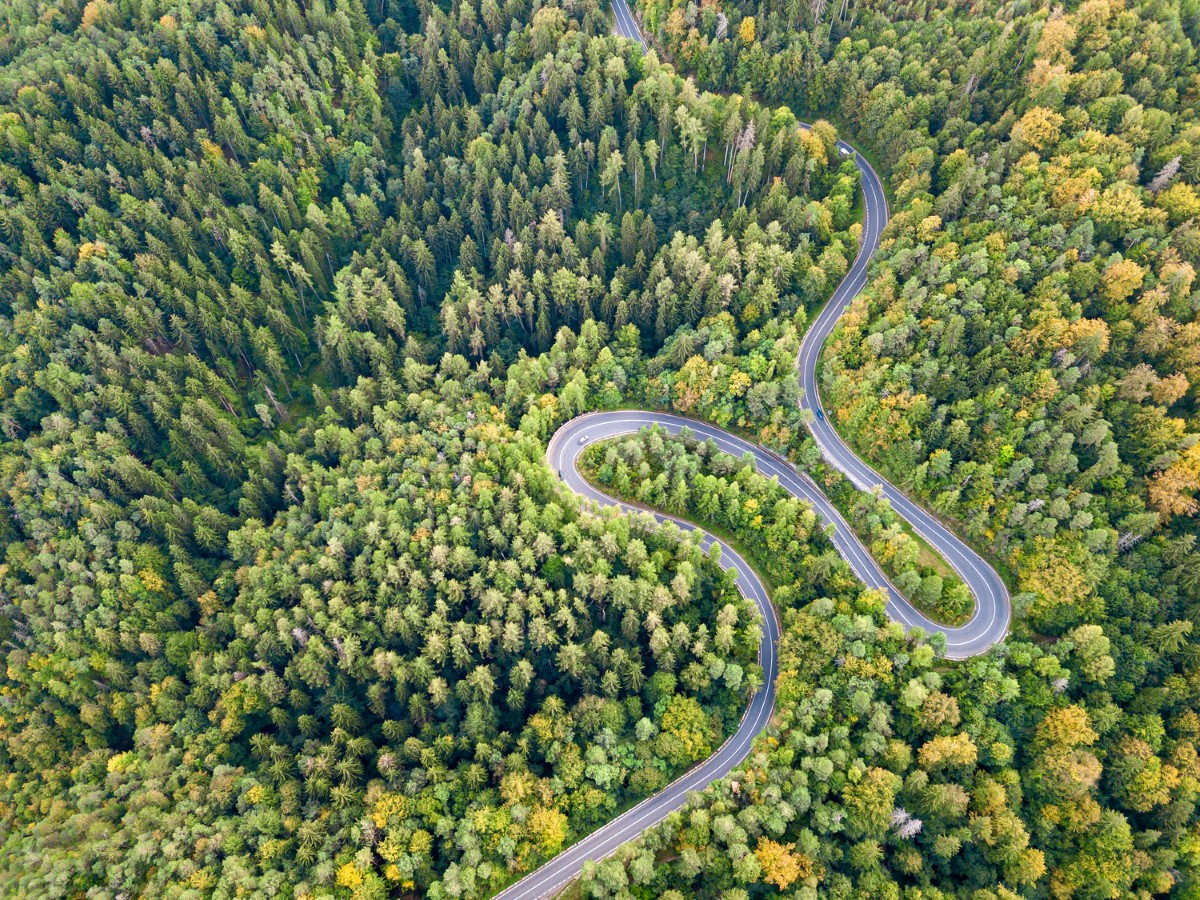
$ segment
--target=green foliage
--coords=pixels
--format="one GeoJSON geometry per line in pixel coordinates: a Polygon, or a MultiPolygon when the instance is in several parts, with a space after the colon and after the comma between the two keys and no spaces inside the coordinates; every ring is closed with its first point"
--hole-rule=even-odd
{"type": "MultiPolygon", "coordinates": [[[[686,431],[675,438],[653,429],[631,437],[593,444],[584,453],[583,466],[596,483],[620,496],[732,535],[749,553],[756,567],[785,592],[779,599],[788,603],[799,585],[811,582],[827,584],[835,551],[825,545],[818,558],[800,558],[800,548],[811,541],[820,548],[824,536],[813,510],[778,486],[756,475],[753,460],[740,460],[721,452],[712,441],[698,442],[686,431]]],[[[965,622],[974,606],[970,593],[945,562],[904,531],[898,518],[885,501],[871,494],[858,493],[834,473],[826,473],[825,486],[836,500],[853,505],[846,512],[882,566],[920,607],[948,622],[965,622]],[[931,559],[939,566],[933,570],[926,560],[931,559]]]]}
{"type": "Polygon", "coordinates": [[[1096,750],[1103,732],[1115,732],[1120,712],[1106,693],[1075,701],[1104,649],[1090,631],[1046,648],[1012,639],[997,652],[951,669],[937,662],[932,645],[885,618],[879,596],[857,591],[851,580],[800,608],[784,608],[776,727],[760,740],[747,762],[596,871],[585,871],[581,890],[586,897],[607,897],[626,889],[658,896],[724,897],[745,889],[769,895],[781,871],[792,872],[805,888],[847,897],[886,896],[1040,896],[1041,883],[1066,896],[1122,895],[1140,885],[1165,885],[1159,865],[1177,857],[1137,851],[1136,841],[1161,840],[1161,833],[1139,839],[1133,824],[1146,812],[1162,823],[1177,815],[1179,840],[1200,790],[1192,736],[1135,738],[1127,730],[1118,740],[1122,759],[1102,764],[1096,750]],[[790,847],[786,870],[771,849],[772,869],[747,862],[748,847],[764,847],[766,841],[790,847]],[[664,863],[646,870],[638,862],[648,852],[664,863]]]}
{"type": "MultiPolygon", "coordinates": [[[[1070,765],[998,750],[1031,789],[1062,792],[1022,814],[1032,843],[1046,854],[1046,873],[1022,889],[1035,896],[1080,897],[1195,890],[1193,869],[1171,869],[1195,820],[1194,801],[1148,807],[1168,767],[1161,754],[1194,753],[1195,719],[1173,686],[1194,679],[1195,653],[1181,650],[1200,609],[1192,522],[1198,467],[1195,370],[1198,166],[1194,5],[1088,3],[1076,8],[976,6],[969,13],[944,4],[693,5],[649,0],[638,7],[653,36],[703,89],[740,91],[837,117],[890,177],[892,220],[864,295],[843,318],[823,358],[822,391],[832,419],[857,451],[1002,563],[1017,587],[1017,633],[1058,639],[1054,655],[1072,668],[1052,681],[1051,690],[1074,697],[1097,723],[1095,750],[1072,749],[1070,765]],[[1131,772],[1144,773],[1147,793],[1135,800],[1122,788],[1131,772]]],[[[966,836],[943,834],[921,856],[906,855],[891,869],[895,877],[947,891],[962,881],[930,878],[920,859],[959,854],[966,836]]],[[[1026,738],[1046,691],[1023,678],[1006,714],[1026,738]]],[[[868,840],[855,846],[853,860],[878,861],[879,849],[868,840]]],[[[953,695],[964,710],[981,699],[958,686],[953,695]]],[[[855,889],[876,897],[884,888],[859,881],[855,889]]],[[[815,452],[801,448],[800,460],[815,465],[815,452]]],[[[870,506],[847,496],[843,508],[870,506]]]]}
{"type": "MultiPolygon", "coordinates": [[[[827,545],[808,510],[731,459],[669,441],[640,459],[595,459],[600,480],[734,535],[772,582],[786,623],[778,721],[741,771],[587,877],[588,894],[686,896],[1082,898],[1196,893],[1199,563],[1193,530],[1200,484],[1196,269],[1200,264],[1196,3],[977,4],[644,2],[639,12],[674,65],[609,36],[604,4],[481,0],[429,5],[194,0],[183,4],[18,0],[0,11],[0,531],[0,884],[25,896],[487,896],[720,745],[759,679],[752,611],[697,545],[638,520],[596,515],[561,493],[543,461],[544,440],[569,416],[628,403],[679,410],[741,431],[816,468],[795,401],[798,336],[856,254],[858,177],[827,122],[802,131],[790,109],[823,111],[859,137],[890,178],[893,215],[867,289],[829,345],[822,377],[833,420],[864,455],[1011,570],[1019,588],[1017,636],[985,658],[951,666],[936,659],[937,639],[901,635],[827,545]]],[[[839,497],[871,540],[905,561],[913,550],[871,498],[839,497]]],[[[956,613],[949,574],[918,558],[910,590],[956,613]]]]}
{"type": "Polygon", "coordinates": [[[227,536],[231,563],[194,607],[174,598],[176,616],[195,615],[189,632],[164,613],[173,607],[165,556],[134,549],[104,608],[160,607],[156,622],[121,621],[139,640],[108,659],[93,653],[91,679],[76,678],[73,697],[51,679],[66,657],[40,648],[11,655],[8,678],[29,687],[8,712],[25,726],[12,733],[13,803],[28,811],[40,786],[31,770],[62,753],[36,740],[35,722],[56,708],[80,707],[72,732],[87,763],[69,782],[67,797],[91,796],[86,813],[67,802],[42,817],[30,850],[45,861],[20,875],[32,887],[51,877],[79,886],[101,865],[98,846],[77,848],[69,864],[53,851],[55,834],[105,821],[109,846],[128,846],[132,854],[108,875],[156,891],[190,877],[188,859],[213,867],[214,883],[268,884],[282,865],[298,889],[330,863],[379,844],[376,877],[438,890],[437,878],[470,870],[481,891],[606,820],[627,799],[639,798],[714,746],[741,716],[747,684],[710,673],[754,667],[758,633],[751,608],[696,545],[615,517],[581,513],[555,496],[536,441],[508,429],[474,375],[461,383],[449,379],[457,361],[448,357],[426,387],[402,403],[377,401],[365,419],[329,410],[302,430],[285,465],[285,491],[296,498],[270,525],[253,518],[227,536]],[[142,860],[132,849],[150,826],[145,816],[123,814],[121,797],[130,792],[149,800],[145,815],[157,817],[166,804],[182,847],[212,828],[237,845],[196,859],[179,851],[142,860]],[[671,678],[666,711],[647,676],[671,678]],[[633,727],[649,715],[659,738],[633,727]],[[709,621],[728,624],[720,639],[709,635],[709,621]],[[446,817],[463,823],[447,834],[446,817]]]}
{"type": "Polygon", "coordinates": [[[752,461],[721,452],[713,441],[697,441],[687,429],[674,437],[655,427],[629,436],[592,444],[586,449],[582,461],[585,473],[602,489],[618,497],[667,512],[729,536],[744,550],[750,563],[772,584],[775,604],[786,607],[812,599],[817,589],[846,586],[845,574],[815,512],[776,483],[758,475],[752,461]]]}

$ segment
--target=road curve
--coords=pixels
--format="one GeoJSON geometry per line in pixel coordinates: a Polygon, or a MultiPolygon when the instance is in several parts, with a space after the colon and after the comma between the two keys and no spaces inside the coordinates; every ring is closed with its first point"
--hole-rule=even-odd
{"type": "MultiPolygon", "coordinates": [[[[754,739],[766,727],[774,711],[780,625],[766,587],[751,567],[730,545],[684,520],[649,511],[659,523],[672,522],[685,531],[701,531],[701,546],[707,551],[720,544],[722,569],[735,569],[736,582],[741,592],[755,604],[761,620],[763,634],[759,649],[759,661],[764,673],[764,687],[754,694],[735,732],[716,752],[658,792],[567,849],[528,876],[495,896],[494,900],[533,900],[551,895],[579,874],[585,862],[601,860],[682,806],[689,794],[702,789],[732,771],[749,753],[754,739]]],[[[647,510],[611,498],[594,488],[580,474],[577,465],[579,455],[591,441],[633,432],[656,423],[677,434],[684,426],[694,429],[702,425],[680,417],[643,412],[586,414],[565,424],[552,436],[546,455],[570,490],[602,505],[614,506],[631,513],[647,514],[647,510]]],[[[720,430],[707,426],[716,434],[725,435],[720,430]]]]}
{"type": "MultiPolygon", "coordinates": [[[[801,406],[813,413],[809,425],[822,456],[862,490],[879,489],[899,515],[948,561],[976,598],[975,614],[964,626],[951,628],[938,625],[919,612],[893,585],[816,483],[777,454],[712,425],[676,415],[645,411],[617,411],[586,414],[566,423],[553,434],[547,449],[547,461],[571,490],[594,502],[636,513],[645,511],[607,496],[584,480],[577,467],[578,457],[588,444],[656,425],[675,435],[687,427],[698,439],[712,439],[721,450],[739,456],[751,454],[760,473],[777,479],[788,492],[810,503],[826,524],[833,525],[831,542],[866,586],[887,592],[887,614],[907,627],[945,633],[947,657],[962,659],[982,653],[1006,636],[1012,612],[1008,592],[995,570],[935,518],[864,463],[845,444],[824,415],[817,380],[817,366],[822,345],[849,304],[865,286],[868,266],[889,216],[881,182],[870,164],[845,141],[838,141],[839,152],[854,159],[863,181],[864,219],[859,251],[850,269],[803,338],[797,360],[804,394],[801,406]]],[[[738,588],[757,605],[763,624],[760,658],[765,684],[752,698],[738,729],[717,752],[647,800],[595,831],[496,896],[495,900],[534,900],[551,895],[579,875],[585,862],[601,860],[684,804],[688,795],[727,775],[749,755],[754,739],[769,722],[774,710],[779,622],[764,585],[745,560],[724,542],[703,531],[702,547],[721,546],[721,566],[735,569],[738,588]]],[[[672,521],[686,531],[702,530],[687,522],[653,512],[658,522],[672,521]]],[[[626,0],[613,0],[619,28],[623,33],[621,10],[626,0]]],[[[644,44],[631,15],[632,35],[644,44]]]]}
{"type": "MultiPolygon", "coordinates": [[[[859,490],[878,489],[890,502],[893,509],[950,564],[975,597],[975,610],[969,622],[957,628],[942,627],[922,614],[888,582],[876,565],[871,564],[884,584],[874,584],[856,567],[856,574],[869,585],[885,587],[889,595],[888,614],[909,628],[916,626],[946,634],[948,657],[963,658],[982,653],[1006,636],[1011,618],[1011,604],[1007,589],[996,571],[936,518],[915,503],[855,455],[833,427],[821,403],[817,370],[821,350],[843,312],[866,285],[868,267],[888,220],[888,207],[881,181],[871,165],[845,141],[838,141],[838,152],[853,158],[861,174],[864,202],[864,217],[859,251],[849,271],[803,337],[797,360],[803,395],[801,407],[814,413],[808,424],[815,441],[825,460],[846,475],[859,490]]],[[[823,516],[825,511],[821,504],[815,504],[823,516]]]]}

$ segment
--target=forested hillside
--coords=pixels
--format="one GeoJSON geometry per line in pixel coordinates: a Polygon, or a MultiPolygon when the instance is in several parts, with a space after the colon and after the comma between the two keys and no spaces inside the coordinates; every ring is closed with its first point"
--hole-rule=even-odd
{"type": "Polygon", "coordinates": [[[14,0],[0,6],[0,736],[0,895],[19,897],[487,897],[712,752],[761,682],[755,611],[696,544],[641,521],[584,509],[544,462],[545,440],[574,414],[623,405],[670,409],[747,433],[825,478],[896,578],[944,603],[889,512],[822,471],[799,412],[795,357],[806,322],[849,268],[860,235],[857,168],[836,152],[837,122],[889,173],[893,216],[867,289],[827,348],[823,393],[849,442],[1003,566],[1019,593],[1014,637],[985,657],[955,665],[936,657],[937,640],[905,636],[835,554],[809,511],[736,462],[688,445],[639,438],[596,469],[616,490],[740,535],[772,587],[785,627],[777,720],[744,768],[584,879],[590,896],[1056,897],[1193,896],[1199,891],[1200,661],[1192,635],[1200,584],[1195,528],[1200,492],[1200,194],[1196,3],[1102,0],[1071,4],[653,2],[637,7],[657,51],[609,36],[609,10],[597,1],[14,0]]]}
{"type": "MultiPolygon", "coordinates": [[[[952,673],[949,684],[972,742],[999,733],[1012,743],[1003,804],[1023,818],[1040,857],[1010,854],[1008,871],[983,865],[999,834],[987,820],[990,775],[958,770],[963,796],[954,843],[937,829],[947,813],[910,759],[881,766],[878,816],[898,797],[892,820],[856,821],[851,805],[861,774],[783,829],[762,829],[761,867],[831,895],[888,896],[905,883],[948,893],[977,887],[990,896],[1103,897],[1194,894],[1196,645],[1192,637],[1200,596],[1195,539],[1200,373],[1197,369],[1200,143],[1196,5],[1092,1],[1067,6],[985,3],[964,11],[941,3],[697,4],[645,2],[637,10],[654,42],[703,88],[735,90],[837,117],[890,174],[892,219],[866,292],[846,316],[824,355],[823,394],[838,427],[853,447],[1008,567],[1017,593],[1018,629],[1044,651],[1010,642],[1004,653],[1010,686],[997,698],[976,665],[952,673]],[[1021,670],[1048,671],[1044,647],[1067,669],[1035,688],[1021,670]],[[846,816],[833,830],[852,843],[844,853],[832,844],[824,815],[846,816]]],[[[738,853],[732,849],[657,874],[657,890],[708,890],[725,880],[736,894],[738,853]]],[[[737,810],[720,791],[645,843],[649,848],[699,846],[691,829],[737,810]]],[[[792,773],[813,764],[788,752],[771,780],[785,792],[814,784],[792,773]]],[[[811,757],[810,719],[785,721],[782,744],[811,757]]],[[[589,889],[598,896],[638,870],[609,862],[589,889]]],[[[803,681],[852,702],[827,671],[803,681]]],[[[739,818],[743,846],[757,834],[739,818]]],[[[824,721],[820,732],[832,738],[837,721],[824,721]]],[[[894,718],[872,738],[891,737],[894,718]]],[[[868,773],[873,757],[855,744],[868,773]]]]}
{"type": "Polygon", "coordinates": [[[541,440],[556,422],[595,403],[650,391],[686,395],[693,337],[720,345],[705,376],[741,379],[735,396],[707,387],[686,400],[699,410],[795,435],[795,382],[787,377],[804,309],[841,276],[853,247],[854,170],[832,167],[834,130],[803,131],[768,108],[698,93],[666,69],[650,70],[605,31],[596,9],[461,7],[451,19],[436,10],[204,5],[155,8],[97,3],[11,10],[3,80],[3,280],[4,534],[4,882],[20,895],[349,892],[485,896],[718,746],[761,681],[753,610],[693,544],[580,511],[542,462],[541,440]],[[737,123],[720,165],[706,155],[700,123],[720,115],[737,123]]]}

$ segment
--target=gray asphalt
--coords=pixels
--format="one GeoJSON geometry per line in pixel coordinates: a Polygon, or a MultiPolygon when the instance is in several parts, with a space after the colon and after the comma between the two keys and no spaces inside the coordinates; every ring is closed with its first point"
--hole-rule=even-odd
{"type": "MultiPolygon", "coordinates": [[[[581,451],[593,441],[636,432],[655,423],[674,435],[687,427],[698,439],[712,439],[720,449],[738,456],[751,453],[761,474],[776,478],[791,494],[809,502],[832,531],[832,543],[865,585],[887,592],[887,613],[906,627],[945,633],[948,657],[962,659],[982,653],[1006,636],[1012,612],[1008,593],[997,572],[947,528],[863,462],[845,444],[829,422],[821,404],[816,370],[821,348],[842,313],[866,283],[868,266],[888,219],[886,198],[875,170],[849,145],[839,140],[839,150],[853,156],[863,178],[864,220],[859,252],[849,272],[804,336],[797,360],[805,396],[801,406],[812,414],[809,426],[824,458],[863,490],[880,489],[895,509],[953,567],[974,595],[976,607],[972,618],[962,627],[947,628],[930,621],[898,592],[838,511],[810,478],[778,455],[712,425],[674,415],[642,411],[597,412],[581,416],[561,426],[548,443],[547,461],[572,491],[599,504],[645,515],[643,510],[603,494],[583,479],[576,464],[581,451]]],[[[735,569],[738,588],[756,604],[764,628],[759,655],[765,686],[754,695],[735,734],[714,754],[651,797],[577,843],[496,896],[496,900],[531,900],[551,896],[580,874],[586,861],[600,861],[684,804],[688,795],[731,773],[749,754],[754,740],[770,721],[774,709],[779,623],[763,583],[738,553],[715,537],[703,531],[702,546],[722,545],[721,566],[735,569]]],[[[624,0],[613,0],[620,32],[623,6],[633,34],[645,46],[624,0]]],[[[686,531],[701,530],[684,521],[653,512],[658,522],[672,521],[686,531]]]]}
{"type": "Polygon", "coordinates": [[[615,17],[614,33],[638,42],[645,52],[648,48],[647,43],[642,35],[630,8],[626,0],[612,0],[612,5],[615,17]]]}

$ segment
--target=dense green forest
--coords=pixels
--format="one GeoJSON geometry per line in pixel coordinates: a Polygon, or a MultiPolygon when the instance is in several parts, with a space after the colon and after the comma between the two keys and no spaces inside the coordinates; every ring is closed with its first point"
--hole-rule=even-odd
{"type": "Polygon", "coordinates": [[[597,0],[310,0],[14,0],[0,5],[0,855],[0,895],[19,897],[487,897],[716,749],[761,681],[755,611],[698,545],[642,520],[594,512],[560,487],[543,454],[553,429],[581,411],[625,405],[670,409],[737,430],[791,456],[823,480],[897,578],[951,618],[964,614],[962,592],[921,560],[889,510],[824,471],[803,426],[794,360],[806,322],[849,268],[859,235],[858,170],[835,151],[838,124],[889,176],[893,216],[866,290],[830,342],[823,364],[823,395],[847,441],[1004,567],[1018,593],[1014,636],[982,658],[948,664],[934,639],[902,633],[833,551],[809,509],[710,447],[646,437],[594,452],[601,483],[734,534],[771,583],[784,626],[776,720],[743,768],[583,878],[586,896],[1005,898],[1200,897],[1200,654],[1191,632],[1200,613],[1200,284],[1200,9],[1194,0],[1031,2],[655,0],[637,5],[653,50],[610,36],[610,11],[597,0]]]}
{"type": "Polygon", "coordinates": [[[968,10],[942,3],[642,3],[637,10],[653,42],[702,88],[732,90],[836,117],[890,175],[893,219],[865,294],[844,318],[823,360],[823,391],[842,433],[860,452],[1006,566],[1019,590],[1017,632],[1033,642],[1010,641],[996,658],[938,671],[940,689],[956,700],[956,715],[939,732],[977,745],[941,776],[920,758],[922,734],[905,734],[899,758],[866,749],[901,732],[904,679],[870,679],[893,711],[858,738],[863,686],[827,665],[848,632],[832,618],[827,655],[816,651],[810,619],[792,629],[800,693],[832,690],[828,709],[791,711],[783,679],[779,748],[764,746],[753,770],[773,786],[780,813],[805,812],[766,828],[723,785],[591,878],[589,892],[604,897],[625,882],[736,898],[764,879],[799,896],[995,896],[1104,897],[1196,894],[1196,645],[1191,637],[1200,598],[1195,523],[1200,477],[1198,267],[1200,263],[1200,88],[1197,5],[1088,0],[1080,4],[981,3],[968,10]],[[812,776],[813,767],[839,739],[850,755],[843,779],[812,776]],[[650,874],[636,862],[647,851],[678,861],[650,874]],[[711,826],[734,817],[720,853],[707,841],[711,826]],[[854,804],[869,780],[875,818],[854,804]],[[990,816],[1000,810],[1013,817],[1001,827],[990,816]]]}

